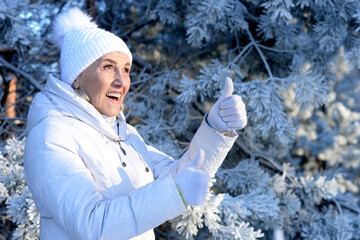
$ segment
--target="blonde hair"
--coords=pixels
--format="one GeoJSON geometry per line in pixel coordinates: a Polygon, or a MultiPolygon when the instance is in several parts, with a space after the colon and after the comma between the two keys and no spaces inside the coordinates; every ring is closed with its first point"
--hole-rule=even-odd
{"type": "Polygon", "coordinates": [[[88,102],[90,102],[90,98],[89,97],[86,93],[79,89],[76,89],[74,88],[75,93],[81,98],[82,98],[88,102]]]}

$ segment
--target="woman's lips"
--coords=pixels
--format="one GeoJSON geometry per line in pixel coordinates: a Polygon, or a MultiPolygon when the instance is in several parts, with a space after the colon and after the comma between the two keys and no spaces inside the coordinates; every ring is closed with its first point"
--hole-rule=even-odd
{"type": "Polygon", "coordinates": [[[120,99],[121,95],[120,93],[114,92],[109,92],[111,93],[107,93],[106,96],[110,101],[114,103],[118,103],[120,99]]]}

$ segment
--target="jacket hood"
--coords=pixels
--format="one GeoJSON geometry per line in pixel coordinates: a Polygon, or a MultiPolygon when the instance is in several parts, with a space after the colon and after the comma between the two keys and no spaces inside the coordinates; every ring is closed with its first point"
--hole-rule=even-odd
{"type": "Polygon", "coordinates": [[[120,112],[117,118],[119,125],[119,137],[114,130],[105,120],[93,105],[77,95],[72,87],[68,84],[62,81],[56,76],[50,74],[43,92],[38,93],[31,104],[27,118],[27,130],[28,132],[38,123],[45,118],[53,116],[63,116],[73,118],[86,123],[108,137],[114,140],[123,140],[126,136],[126,120],[123,112],[120,112]]]}

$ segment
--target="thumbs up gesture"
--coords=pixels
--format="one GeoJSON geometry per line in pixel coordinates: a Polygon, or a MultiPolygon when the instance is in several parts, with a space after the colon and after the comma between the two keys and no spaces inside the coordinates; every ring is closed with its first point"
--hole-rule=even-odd
{"type": "Polygon", "coordinates": [[[221,133],[225,133],[229,131],[241,129],[245,127],[247,123],[247,116],[245,106],[243,102],[241,97],[237,95],[233,95],[233,82],[231,78],[226,78],[225,82],[225,86],[223,90],[222,94],[215,104],[211,108],[209,113],[207,119],[208,124],[215,130],[221,133]]]}

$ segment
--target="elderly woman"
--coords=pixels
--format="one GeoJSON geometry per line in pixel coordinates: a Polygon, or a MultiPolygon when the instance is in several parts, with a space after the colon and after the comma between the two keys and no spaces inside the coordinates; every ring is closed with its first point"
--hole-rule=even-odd
{"type": "Polygon", "coordinates": [[[28,133],[24,158],[25,178],[41,216],[40,235],[42,240],[53,239],[154,239],[153,228],[172,218],[185,213],[187,205],[200,205],[204,203],[210,176],[216,172],[237,137],[235,130],[244,127],[246,123],[245,107],[240,97],[232,94],[232,80],[227,78],[224,93],[206,116],[191,142],[189,149],[179,160],[175,160],[145,143],[139,135],[135,128],[127,124],[122,109],[122,103],[130,87],[130,79],[129,75],[132,62],[132,55],[124,42],[113,34],[97,27],[88,16],[77,8],[73,8],[57,16],[54,22],[55,40],[61,51],[61,78],[50,75],[43,92],[38,93],[32,102],[28,115],[28,133]]]}

